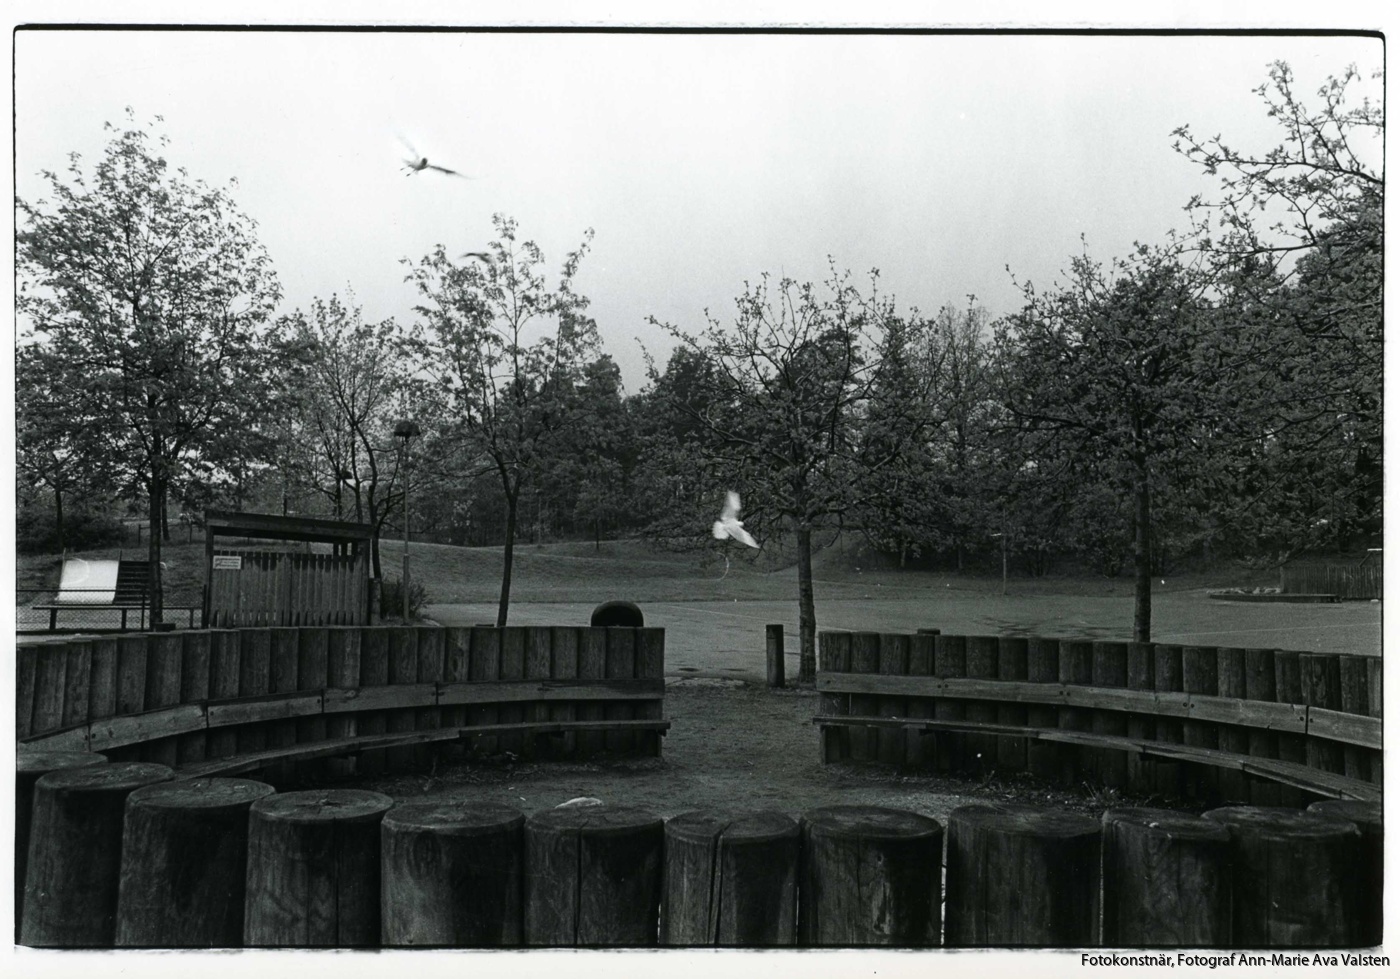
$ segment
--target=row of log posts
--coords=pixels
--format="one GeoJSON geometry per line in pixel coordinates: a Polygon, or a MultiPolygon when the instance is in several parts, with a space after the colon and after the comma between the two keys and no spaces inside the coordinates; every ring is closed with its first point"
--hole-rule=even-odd
{"type": "MultiPolygon", "coordinates": [[[[277,718],[206,730],[191,730],[103,748],[116,761],[144,761],[175,767],[284,747],[373,734],[434,730],[442,726],[537,720],[661,720],[665,631],[657,629],[570,627],[455,628],[390,626],[386,627],[280,627],[131,635],[18,646],[16,734],[20,741],[150,711],[229,700],[374,687],[504,680],[645,680],[655,683],[654,699],[459,706],[414,706],[277,718]]],[[[562,737],[490,736],[455,744],[371,750],[359,758],[276,764],[267,774],[274,782],[311,774],[307,766],[340,774],[378,774],[387,768],[426,767],[440,750],[531,755],[577,758],[606,750],[656,756],[661,744],[658,731],[592,732],[562,737]]]]}
{"type": "MultiPolygon", "coordinates": [[[[1036,638],[940,635],[927,632],[910,636],[869,633],[822,633],[821,669],[826,674],[857,673],[1056,684],[1128,690],[1186,696],[1293,704],[1300,722],[1310,708],[1368,717],[1380,717],[1380,663],[1379,658],[1276,650],[1036,638]]],[[[823,760],[925,766],[972,775],[1023,770],[1076,783],[1084,781],[1146,795],[1191,798],[1204,804],[1243,803],[1300,807],[1305,801],[1303,790],[1233,769],[1222,769],[1117,749],[1038,742],[1007,735],[939,731],[932,735],[913,730],[830,726],[823,728],[823,760]]],[[[1262,759],[1278,759],[1381,784],[1381,754],[1377,750],[1316,735],[1163,714],[1092,707],[888,694],[822,692],[822,715],[924,718],[1082,731],[1262,759]]]]}
{"type": "MultiPolygon", "coordinates": [[[[836,806],[808,811],[799,822],[781,813],[696,812],[664,820],[644,810],[601,806],[545,810],[528,817],[508,806],[456,802],[394,803],[379,793],[342,789],[275,794],[269,785],[242,779],[175,780],[164,765],[100,762],[50,771],[34,782],[32,826],[19,943],[68,947],[644,946],[648,945],[998,947],[1166,946],[1323,947],[1373,945],[1380,937],[1382,827],[1380,805],[1319,803],[1310,811],[1230,806],[1197,816],[1167,810],[1111,809],[1101,819],[1023,806],[977,804],[954,809],[945,827],[930,817],[882,807],[836,806]],[[939,886],[946,835],[946,884],[939,886]]],[[[29,770],[69,761],[32,761],[29,770]]]]}

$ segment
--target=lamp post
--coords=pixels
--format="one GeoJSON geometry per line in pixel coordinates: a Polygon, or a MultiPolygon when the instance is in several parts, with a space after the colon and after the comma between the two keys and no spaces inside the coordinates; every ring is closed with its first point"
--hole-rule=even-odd
{"type": "Polygon", "coordinates": [[[409,621],[410,605],[409,592],[410,588],[409,539],[410,502],[409,459],[408,447],[410,439],[420,434],[419,426],[413,420],[401,420],[395,426],[393,436],[402,440],[402,466],[404,473],[404,538],[403,571],[401,581],[403,616],[406,625],[409,621]]]}

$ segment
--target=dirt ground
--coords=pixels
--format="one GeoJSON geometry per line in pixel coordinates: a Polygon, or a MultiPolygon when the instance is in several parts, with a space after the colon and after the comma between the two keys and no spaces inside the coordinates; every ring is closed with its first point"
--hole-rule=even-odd
{"type": "Polygon", "coordinates": [[[611,804],[641,807],[665,817],[699,809],[776,810],[795,816],[815,807],[838,804],[882,805],[911,810],[943,820],[954,807],[974,801],[1009,800],[1096,815],[1116,804],[1161,804],[1160,800],[1134,800],[1110,791],[1064,791],[1022,774],[964,780],[877,767],[820,763],[818,732],[810,719],[819,711],[816,693],[789,689],[770,691],[765,686],[714,678],[668,679],[665,710],[672,727],[663,742],[662,758],[528,763],[507,761],[446,766],[430,772],[357,780],[356,786],[383,792],[397,799],[487,801],[512,805],[527,814],[587,795],[611,804]]]}

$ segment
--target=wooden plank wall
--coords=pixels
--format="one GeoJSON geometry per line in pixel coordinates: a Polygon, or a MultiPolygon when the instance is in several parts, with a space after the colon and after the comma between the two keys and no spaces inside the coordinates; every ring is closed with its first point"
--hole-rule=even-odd
{"type": "Polygon", "coordinates": [[[364,625],[368,614],[366,570],[363,558],[346,555],[243,551],[215,551],[215,555],[235,555],[242,558],[241,570],[222,569],[210,571],[210,628],[290,626],[364,625]]]}
{"type": "MultiPolygon", "coordinates": [[[[540,627],[476,628],[335,626],[199,630],[26,644],[17,647],[17,739],[49,746],[101,750],[114,760],[145,760],[180,766],[294,745],[388,732],[411,732],[512,722],[575,720],[661,720],[664,694],[664,630],[651,628],[540,627]],[[546,699],[529,699],[540,690],[546,699]]],[[[512,754],[527,758],[580,759],[600,753],[659,756],[660,731],[556,732],[540,736],[495,733],[442,745],[454,757],[512,754]]],[[[414,746],[365,752],[353,762],[365,774],[430,764],[432,747],[414,746]]]]}
{"type": "MultiPolygon", "coordinates": [[[[1372,746],[1380,713],[1380,657],[1275,650],[980,636],[893,636],[874,633],[823,632],[819,636],[819,710],[822,715],[946,720],[1029,726],[1134,738],[1266,760],[1281,760],[1382,785],[1382,754],[1372,746]],[[969,699],[928,693],[939,679],[965,683],[970,679],[1004,681],[1018,686],[1003,699],[969,699]],[[895,687],[860,681],[859,675],[884,677],[909,676],[910,696],[891,696],[895,687]],[[1054,698],[1056,689],[1091,688],[1073,697],[1054,698]],[[1045,696],[1026,695],[1027,684],[1047,684],[1045,696]]],[[[822,730],[824,761],[877,762],[966,774],[1031,770],[1040,775],[1125,789],[1144,795],[1157,794],[1268,805],[1301,805],[1302,790],[1251,774],[1241,768],[1220,769],[1118,750],[1035,741],[999,734],[830,725],[822,730]]]]}

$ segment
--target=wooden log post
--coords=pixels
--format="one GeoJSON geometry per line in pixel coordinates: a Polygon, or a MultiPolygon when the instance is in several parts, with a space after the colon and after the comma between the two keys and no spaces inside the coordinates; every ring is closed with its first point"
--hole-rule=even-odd
{"type": "MultiPolygon", "coordinates": [[[[240,638],[239,697],[257,697],[269,694],[271,683],[271,630],[267,628],[249,628],[237,630],[240,638]]],[[[267,746],[268,730],[262,723],[240,725],[237,735],[237,754],[249,754],[264,750],[267,746]]]]}
{"type": "Polygon", "coordinates": [[[253,803],[249,817],[244,942],[249,947],[374,947],[380,944],[381,820],[394,803],[387,795],[363,790],[334,789],[293,792],[269,796],[253,803]]]}
{"type": "MultiPolygon", "coordinates": [[[[1127,687],[1127,644],[1122,642],[1095,641],[1093,645],[1092,678],[1094,687],[1119,688],[1127,687]]],[[[1113,788],[1125,788],[1128,783],[1128,756],[1124,751],[1111,748],[1095,749],[1097,775],[1103,785],[1113,788]]],[[[1099,709],[1094,712],[1092,729],[1095,733],[1120,736],[1127,736],[1128,718],[1125,712],[1099,709]]]]}
{"type": "Polygon", "coordinates": [[[1335,818],[1290,808],[1242,806],[1208,810],[1204,817],[1224,824],[1231,831],[1233,905],[1232,944],[1242,948],[1341,947],[1352,943],[1358,912],[1361,835],[1355,824],[1335,818]]]}
{"type": "MultiPolygon", "coordinates": [[[[850,673],[879,673],[880,636],[877,632],[856,632],[851,638],[850,673]]],[[[879,745],[877,729],[866,727],[854,727],[846,729],[851,761],[863,762],[875,761],[878,757],[879,745]]],[[[878,699],[870,695],[852,693],[850,697],[851,714],[857,716],[871,716],[878,713],[878,699]]]]}
{"type": "MultiPolygon", "coordinates": [[[[417,665],[416,680],[419,685],[439,684],[443,681],[446,655],[445,630],[439,626],[419,626],[414,628],[417,635],[417,665]]],[[[435,730],[442,726],[442,709],[436,706],[416,708],[415,713],[415,729],[420,731],[435,730]]],[[[435,765],[442,752],[442,746],[438,744],[426,744],[414,748],[414,767],[420,770],[428,770],[435,765]]]]}
{"type": "MultiPolygon", "coordinates": [[[[182,633],[183,645],[183,663],[181,673],[180,703],[185,704],[204,703],[210,696],[211,663],[210,634],[205,631],[188,631],[182,633]]],[[[184,765],[206,760],[208,733],[199,731],[181,735],[177,740],[177,765],[184,765]]]]}
{"type": "MultiPolygon", "coordinates": [[[[377,625],[361,628],[360,633],[360,664],[359,687],[378,687],[389,684],[390,663],[388,626],[377,625]]],[[[387,712],[383,711],[356,712],[355,718],[356,730],[359,735],[384,734],[387,730],[387,712]]],[[[387,755],[384,749],[360,752],[356,760],[358,772],[364,775],[375,775],[383,773],[387,766],[387,755]]]]}
{"type": "Polygon", "coordinates": [[[525,944],[535,946],[641,947],[657,944],[665,827],[661,818],[638,808],[597,806],[545,810],[528,817],[525,826],[525,944]]]}
{"type": "MultiPolygon", "coordinates": [[[[1028,675],[1028,643],[1026,638],[1002,636],[998,641],[998,654],[997,675],[1000,680],[1026,682],[1028,675]]],[[[997,767],[1003,771],[1017,772],[1024,771],[1027,766],[1027,738],[1001,735],[997,740],[997,767]]],[[[999,723],[1025,727],[1028,723],[1028,709],[1024,704],[1002,703],[997,705],[997,719],[999,723]]]]}
{"type": "MultiPolygon", "coordinates": [[[[552,674],[552,628],[545,626],[532,626],[526,630],[525,679],[548,680],[552,674]]],[[[554,757],[551,738],[544,736],[526,736],[524,744],[526,758],[546,759],[554,757]]],[[[523,719],[527,722],[548,722],[552,707],[546,702],[540,701],[525,705],[523,719]]]]}
{"type": "MultiPolygon", "coordinates": [[[[1306,702],[1303,691],[1300,653],[1288,650],[1274,650],[1273,658],[1274,662],[1276,695],[1278,702],[1294,705],[1303,710],[1306,702]]],[[[1307,737],[1303,733],[1281,732],[1278,736],[1278,759],[1306,765],[1307,757],[1307,737]]],[[[1279,789],[1280,805],[1290,808],[1302,808],[1304,801],[1302,790],[1293,786],[1281,785],[1279,789]]]]}
{"type": "MultiPolygon", "coordinates": [[[[320,625],[297,628],[297,642],[291,654],[296,660],[297,689],[304,692],[322,690],[328,686],[329,629],[320,625]]],[[[316,743],[328,739],[328,721],[326,717],[313,715],[295,720],[295,743],[316,743]]],[[[295,767],[300,777],[315,776],[325,772],[327,768],[325,759],[298,762],[295,767]]],[[[325,581],[323,575],[311,569],[311,581],[318,583],[325,581]]]]}
{"type": "Polygon", "coordinates": [[[22,921],[23,898],[33,813],[34,787],[40,777],[54,771],[104,764],[108,761],[104,754],[84,751],[59,751],[27,749],[21,745],[17,753],[16,766],[15,797],[14,879],[15,917],[16,924],[22,921]]]}
{"type": "MultiPolygon", "coordinates": [[[[1060,643],[1059,681],[1061,685],[1092,686],[1093,645],[1090,641],[1068,640],[1060,643]]],[[[1060,781],[1068,785],[1075,785],[1085,776],[1092,772],[1090,749],[1068,745],[1060,752],[1063,765],[1060,781]]],[[[1093,711],[1080,707],[1059,707],[1057,711],[1059,729],[1078,731],[1091,731],[1093,722],[1093,711]]]]}
{"type": "MultiPolygon", "coordinates": [[[[1272,649],[1246,648],[1245,653],[1245,679],[1246,699],[1253,701],[1276,702],[1276,682],[1272,649]]],[[[1278,758],[1278,736],[1276,732],[1257,728],[1251,728],[1247,731],[1248,755],[1258,758],[1278,758]]],[[[1257,778],[1249,780],[1250,804],[1258,806],[1278,806],[1282,797],[1280,784],[1268,779],[1257,778]]]]}
{"type": "Polygon", "coordinates": [[[383,818],[381,829],[383,879],[381,895],[382,938],[384,946],[436,946],[481,948],[519,946],[523,938],[523,813],[511,807],[495,803],[423,802],[398,805],[383,818]]]}
{"type": "MultiPolygon", "coordinates": [[[[879,653],[878,670],[880,674],[888,676],[908,676],[909,636],[900,634],[884,633],[879,635],[879,653]]],[[[897,728],[884,727],[876,729],[876,759],[881,763],[894,766],[903,765],[906,755],[906,732],[897,728]]],[[[907,698],[883,696],[876,699],[875,706],[879,716],[887,718],[905,717],[907,698]]]]}
{"type": "MultiPolygon", "coordinates": [[[[819,634],[819,654],[820,672],[828,674],[849,673],[852,635],[848,633],[827,631],[819,634]]],[[[846,761],[850,757],[849,729],[842,727],[826,727],[821,730],[821,750],[823,763],[846,761]]],[[[822,693],[819,698],[819,712],[824,715],[850,715],[850,695],[842,693],[822,693]]]]}
{"type": "MultiPolygon", "coordinates": [[[[1155,689],[1155,663],[1152,643],[1132,642],[1127,644],[1126,687],[1136,691],[1151,691],[1155,689]]],[[[1148,795],[1156,790],[1156,772],[1154,760],[1143,754],[1132,754],[1127,759],[1128,789],[1141,795],[1148,795]]],[[[1156,731],[1155,718],[1151,713],[1135,713],[1127,714],[1126,733],[1131,738],[1142,740],[1154,740],[1156,731]]]]}
{"type": "MultiPolygon", "coordinates": [[[[966,640],[966,676],[973,679],[995,680],[997,676],[999,640],[997,636],[969,636],[966,640]]],[[[969,734],[966,739],[970,765],[975,776],[984,777],[995,771],[997,766],[998,736],[986,734],[969,734]]],[[[993,702],[982,700],[968,700],[965,705],[965,718],[970,721],[984,723],[996,723],[998,716],[998,706],[993,702]]]]}
{"type": "Polygon", "coordinates": [[[783,624],[766,624],[765,629],[766,651],[766,678],[768,687],[774,689],[785,687],[785,655],[783,624]]]}
{"type": "MultiPolygon", "coordinates": [[[[1218,691],[1220,696],[1241,700],[1247,697],[1246,682],[1245,649],[1236,647],[1222,647],[1217,649],[1218,691]]],[[[1222,769],[1219,773],[1219,784],[1222,801],[1227,804],[1248,804],[1250,800],[1250,788],[1244,772],[1222,769]]],[[[1247,728],[1237,725],[1220,725],[1218,736],[1220,749],[1234,754],[1249,755],[1249,733],[1247,728]]]]}
{"type": "MultiPolygon", "coordinates": [[[[934,651],[936,631],[923,630],[909,638],[908,675],[919,677],[932,677],[934,665],[934,651]]],[[[906,732],[906,764],[913,768],[925,768],[935,761],[935,738],[925,731],[911,730],[906,732]]],[[[907,717],[932,719],[934,700],[927,697],[910,697],[905,700],[907,717]]]]}
{"type": "Polygon", "coordinates": [[[943,828],[936,820],[909,811],[873,806],[828,806],[806,812],[801,819],[802,860],[800,881],[798,939],[803,946],[864,946],[937,947],[940,933],[940,877],[943,828]]]}
{"type": "MultiPolygon", "coordinates": [[[[209,698],[215,701],[231,699],[238,697],[241,652],[238,632],[233,629],[210,630],[210,663],[209,698]]],[[[238,752],[236,731],[232,726],[210,729],[206,743],[206,752],[209,759],[219,759],[231,757],[238,752]]]]}
{"type": "MultiPolygon", "coordinates": [[[[355,689],[358,685],[361,671],[361,630],[347,625],[327,629],[327,663],[326,688],[341,690],[355,689]]],[[[332,741],[353,737],[358,733],[357,718],[352,712],[343,715],[326,718],[326,737],[332,741]]],[[[359,758],[351,757],[326,759],[327,770],[330,774],[341,777],[353,776],[357,771],[359,758]]]]}
{"type": "Polygon", "coordinates": [[[127,797],[115,941],[116,946],[160,948],[229,948],[242,946],[248,843],[248,812],[253,803],[274,793],[272,786],[256,781],[228,778],[199,778],[153,784],[135,790],[127,797]]]}
{"type": "MultiPolygon", "coordinates": [[[[151,635],[146,682],[145,709],[151,710],[180,704],[181,676],[183,664],[183,638],[179,633],[170,632],[151,635]]],[[[174,767],[178,761],[176,740],[172,738],[161,738],[143,744],[142,760],[174,767]]]]}
{"type": "MultiPolygon", "coordinates": [[[[299,687],[299,629],[291,626],[281,626],[269,629],[271,640],[269,671],[269,692],[275,694],[296,692],[299,687]]],[[[297,743],[300,720],[290,718],[268,722],[265,726],[268,749],[291,747],[297,743]]],[[[277,785],[285,785],[296,777],[297,765],[289,761],[279,761],[266,766],[262,773],[265,778],[277,785]]]]}
{"type": "MultiPolygon", "coordinates": [[[[1369,694],[1369,678],[1368,661],[1374,657],[1351,655],[1340,655],[1338,668],[1340,685],[1341,711],[1362,716],[1368,716],[1369,694]]],[[[1369,749],[1354,745],[1344,745],[1343,750],[1343,771],[1346,776],[1362,780],[1369,780],[1371,776],[1370,763],[1371,753],[1369,749]]]]}
{"type": "Polygon", "coordinates": [[[948,819],[947,881],[945,945],[952,947],[1018,946],[1080,947],[1098,944],[1100,826],[1095,820],[1083,815],[1017,805],[975,804],[953,809],[948,819]]]}
{"type": "MultiPolygon", "coordinates": [[[[123,635],[118,638],[116,709],[115,714],[119,716],[139,713],[145,710],[149,651],[148,637],[144,635],[123,635]]],[[[109,756],[113,762],[140,761],[143,747],[136,745],[111,750],[109,756]]]]}
{"type": "Polygon", "coordinates": [[[34,785],[33,812],[19,944],[43,947],[109,947],[114,943],[120,874],[124,807],[128,795],[138,788],[173,778],[171,768],[153,763],[128,762],[58,770],[42,775],[34,785]]]}
{"type": "Polygon", "coordinates": [[[89,719],[92,675],[92,641],[75,640],[67,643],[64,695],[61,727],[68,728],[86,723],[89,719]]]}
{"type": "MultiPolygon", "coordinates": [[[[1154,672],[1154,687],[1159,696],[1184,693],[1183,646],[1168,644],[1156,644],[1153,648],[1154,672]]],[[[1187,766],[1180,762],[1168,761],[1156,761],[1153,765],[1157,793],[1168,799],[1182,797],[1191,778],[1187,766]]],[[[1184,722],[1178,718],[1158,717],[1154,722],[1155,740],[1163,743],[1180,744],[1184,742],[1184,722]]]]}
{"type": "MultiPolygon", "coordinates": [[[[606,677],[628,680],[635,677],[636,661],[636,639],[637,631],[634,627],[599,627],[607,635],[606,677]]],[[[606,731],[604,740],[607,751],[614,754],[627,755],[634,751],[637,737],[633,731],[606,731]]],[[[626,702],[614,702],[606,705],[604,715],[607,720],[626,720],[635,719],[633,704],[626,702]]]]}
{"type": "MultiPolygon", "coordinates": [[[[500,679],[501,631],[492,626],[479,625],[472,628],[470,656],[470,681],[488,683],[500,679]]],[[[469,727],[495,724],[500,721],[499,708],[490,704],[467,707],[466,722],[469,727]]],[[[499,751],[500,742],[496,735],[474,736],[470,743],[469,751],[479,757],[491,757],[499,751]]],[[[597,718],[601,718],[601,707],[592,707],[597,713],[597,718]]],[[[580,719],[586,719],[584,711],[580,709],[580,719]]],[[[598,676],[602,676],[600,664],[598,676]]]]}
{"type": "MultiPolygon", "coordinates": [[[[939,678],[960,678],[966,676],[966,637],[939,634],[935,636],[934,657],[934,677],[939,678]]],[[[947,773],[960,772],[968,768],[968,748],[965,734],[957,732],[941,732],[935,735],[936,770],[947,773]]],[[[952,698],[938,697],[933,704],[933,718],[952,721],[966,719],[966,702],[952,698]]]]}
{"type": "Polygon", "coordinates": [[[58,730],[63,726],[67,663],[69,643],[48,643],[38,647],[34,678],[32,718],[30,733],[34,735],[49,733],[58,730]]]}
{"type": "MultiPolygon", "coordinates": [[[[503,681],[522,680],[525,676],[526,640],[527,634],[524,627],[508,626],[498,630],[500,646],[499,679],[503,681]]],[[[525,750],[525,736],[521,733],[510,733],[499,736],[497,743],[500,751],[518,758],[523,757],[525,750]]],[[[503,724],[519,724],[525,720],[525,705],[518,703],[509,703],[496,708],[499,720],[503,724]]],[[[605,740],[609,750],[613,750],[613,732],[606,732],[605,740]]],[[[607,705],[604,716],[613,718],[612,707],[607,705]]],[[[614,657],[609,649],[609,662],[614,657]]],[[[616,675],[609,671],[608,676],[616,675]]]]}
{"type": "Polygon", "coordinates": [[[798,821],[780,812],[735,813],[724,811],[705,811],[682,814],[667,820],[664,832],[665,847],[660,944],[672,946],[768,947],[793,945],[796,939],[797,887],[800,840],[798,821]]]}
{"type": "MultiPolygon", "coordinates": [[[[1219,687],[1217,650],[1213,647],[1185,646],[1182,650],[1182,668],[1183,690],[1188,694],[1217,696],[1219,687]]],[[[1207,804],[1217,804],[1220,799],[1219,770],[1211,766],[1193,765],[1188,790],[1193,797],[1207,804]]],[[[1189,746],[1214,750],[1219,748],[1218,728],[1215,724],[1187,719],[1182,725],[1182,743],[1189,746]]]]}
{"type": "MultiPolygon", "coordinates": [[[[1381,656],[1367,657],[1367,695],[1368,701],[1366,715],[1377,718],[1382,718],[1383,696],[1383,662],[1381,656]]],[[[1369,755],[1370,765],[1370,777],[1373,784],[1384,785],[1383,751],[1370,751],[1369,755]]]]}
{"type": "MultiPolygon", "coordinates": [[[[1300,674],[1304,701],[1308,706],[1335,711],[1343,710],[1340,657],[1334,653],[1299,653],[1300,674]]],[[[1343,773],[1345,769],[1345,759],[1342,745],[1330,739],[1317,737],[1307,737],[1305,744],[1305,759],[1309,766],[1328,772],[1343,773]]]]}
{"type": "Polygon", "coordinates": [[[1375,947],[1383,940],[1384,910],[1384,843],[1383,812],[1382,803],[1347,800],[1323,800],[1310,804],[1307,811],[1330,818],[1340,819],[1355,824],[1361,832],[1361,850],[1359,880],[1355,887],[1358,911],[1354,924],[1354,943],[1364,947],[1375,947]]]}
{"type": "MultiPolygon", "coordinates": [[[[1059,681],[1060,640],[1034,637],[1027,640],[1027,682],[1053,685],[1059,681]]],[[[1048,780],[1059,779],[1063,764],[1062,745],[1048,740],[1034,739],[1027,744],[1027,769],[1034,776],[1048,780]]],[[[1051,704],[1032,704],[1027,706],[1027,725],[1033,728],[1052,729],[1059,727],[1059,708],[1051,704]]]]}
{"type": "Polygon", "coordinates": [[[43,644],[26,643],[17,645],[15,654],[16,660],[16,739],[24,739],[33,733],[32,725],[39,652],[43,644]]]}
{"type": "Polygon", "coordinates": [[[1141,808],[1123,808],[1106,811],[1102,818],[1103,890],[1103,944],[1112,947],[1227,947],[1230,941],[1232,880],[1230,870],[1230,834],[1222,824],[1179,811],[1141,808]]]}
{"type": "MultiPolygon", "coordinates": [[[[636,678],[651,681],[655,685],[656,699],[634,704],[634,718],[648,720],[662,720],[664,715],[665,629],[639,626],[636,630],[636,678]]],[[[634,733],[637,754],[642,757],[661,757],[662,732],[657,731],[640,731],[634,733]]],[[[556,649],[556,672],[557,676],[558,653],[556,649]]]]}
{"type": "MultiPolygon", "coordinates": [[[[443,681],[448,684],[465,683],[470,681],[470,658],[471,630],[467,627],[449,627],[445,631],[444,642],[443,681]]],[[[442,725],[460,728],[466,725],[467,710],[465,706],[444,707],[441,716],[442,725]]],[[[445,757],[454,761],[465,760],[465,745],[461,740],[447,744],[442,747],[445,757]]]]}
{"type": "MultiPolygon", "coordinates": [[[[418,632],[413,626],[403,625],[387,627],[389,638],[389,671],[388,684],[393,685],[412,685],[417,683],[418,657],[417,650],[418,632]]],[[[387,712],[386,729],[388,733],[409,733],[416,730],[417,711],[412,707],[398,707],[387,712]]],[[[396,773],[411,770],[414,766],[415,750],[413,746],[386,748],[385,763],[387,771],[396,773]]]]}
{"type": "MultiPolygon", "coordinates": [[[[551,628],[552,667],[551,674],[554,679],[568,681],[577,679],[579,672],[579,659],[581,643],[581,632],[579,627],[565,626],[551,628]]],[[[578,735],[573,732],[564,732],[555,738],[555,756],[562,759],[575,759],[579,756],[578,735]]],[[[549,706],[549,718],[558,721],[573,721],[579,718],[579,705],[573,702],[560,702],[549,706]]]]}

